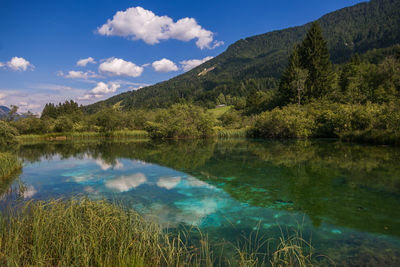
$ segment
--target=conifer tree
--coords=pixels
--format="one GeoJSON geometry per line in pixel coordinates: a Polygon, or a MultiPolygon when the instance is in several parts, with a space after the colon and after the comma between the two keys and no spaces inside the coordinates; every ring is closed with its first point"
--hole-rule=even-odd
{"type": "Polygon", "coordinates": [[[289,62],[281,77],[279,88],[279,95],[281,99],[281,105],[287,105],[285,104],[296,102],[297,91],[293,86],[296,80],[296,70],[301,68],[299,55],[298,50],[299,52],[299,47],[297,44],[293,49],[292,53],[289,58],[289,62]]]}
{"type": "Polygon", "coordinates": [[[305,103],[314,98],[319,98],[330,92],[332,90],[333,74],[329,53],[326,41],[324,39],[318,22],[313,22],[305,38],[301,44],[295,46],[290,56],[288,65],[282,75],[279,87],[279,92],[281,99],[281,105],[284,105],[288,103],[305,103]]]}
{"type": "Polygon", "coordinates": [[[305,38],[299,47],[299,58],[301,67],[308,71],[308,76],[305,85],[305,96],[309,98],[319,98],[330,92],[332,90],[333,74],[327,43],[323,37],[319,23],[317,21],[312,23],[310,28],[305,38]]]}

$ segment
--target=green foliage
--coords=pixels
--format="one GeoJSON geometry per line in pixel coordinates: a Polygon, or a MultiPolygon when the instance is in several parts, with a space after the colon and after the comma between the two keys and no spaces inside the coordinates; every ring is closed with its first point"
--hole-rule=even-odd
{"type": "Polygon", "coordinates": [[[57,132],[69,132],[73,130],[73,124],[72,119],[66,116],[60,116],[55,120],[54,131],[57,132]]]}
{"type": "MultiPolygon", "coordinates": [[[[254,136],[273,138],[298,138],[321,137],[342,137],[347,140],[350,140],[353,133],[361,134],[374,132],[377,137],[379,131],[383,137],[387,132],[393,139],[400,130],[400,110],[398,101],[381,104],[376,104],[368,102],[364,105],[360,104],[343,104],[325,101],[313,102],[302,107],[291,105],[265,112],[256,117],[256,120],[251,132],[254,136]]],[[[381,136],[379,139],[385,140],[381,136]]],[[[393,140],[389,143],[395,143],[393,140]]]]}
{"type": "Polygon", "coordinates": [[[302,107],[290,105],[284,108],[275,108],[274,110],[265,112],[259,115],[256,119],[255,124],[251,132],[252,136],[256,136],[270,138],[307,138],[311,136],[315,126],[314,120],[312,119],[302,107]]]}
{"type": "MultiPolygon", "coordinates": [[[[296,43],[301,42],[311,25],[305,25],[272,32],[239,40],[228,48],[225,52],[192,70],[167,81],[132,92],[123,93],[101,102],[85,107],[86,112],[94,113],[105,107],[110,107],[119,102],[126,111],[133,108],[148,108],[167,107],[184,99],[197,105],[211,107],[222,93],[227,101],[228,94],[233,98],[239,98],[246,97],[254,89],[258,91],[265,91],[278,87],[279,80],[287,64],[290,51],[296,43]],[[250,79],[258,85],[251,84],[250,79]],[[204,73],[204,68],[209,71],[204,73]]],[[[400,2],[396,0],[373,0],[335,11],[318,19],[323,35],[326,39],[332,61],[336,64],[344,63],[355,53],[362,54],[370,50],[390,47],[400,42],[400,2]]],[[[307,83],[307,87],[313,90],[312,95],[319,96],[330,89],[329,75],[321,69],[310,66],[310,77],[318,84],[312,84],[311,80],[307,83]],[[322,74],[325,76],[320,78],[318,74],[322,74]]],[[[307,42],[311,45],[317,44],[319,34],[316,30],[307,42]]],[[[320,54],[320,64],[324,61],[325,47],[316,46],[320,54]]],[[[303,57],[311,58],[312,54],[305,52],[303,57]]]]}
{"type": "Polygon", "coordinates": [[[282,104],[291,103],[297,103],[308,102],[314,99],[320,98],[326,94],[331,92],[333,83],[333,75],[327,43],[323,37],[321,29],[318,22],[313,22],[305,38],[301,44],[297,46],[295,46],[289,59],[289,63],[281,78],[279,89],[282,104]]]}
{"type": "Polygon", "coordinates": [[[18,133],[16,129],[5,122],[0,120],[0,146],[5,146],[14,144],[18,143],[17,138],[18,133]]]}
{"type": "Polygon", "coordinates": [[[176,104],[167,109],[159,110],[155,117],[155,121],[148,121],[145,126],[145,129],[149,134],[151,138],[182,138],[189,137],[193,138],[198,137],[205,137],[213,134],[214,118],[201,108],[192,105],[182,104],[176,104]]]}
{"type": "Polygon", "coordinates": [[[54,103],[50,103],[46,104],[42,112],[41,118],[50,118],[57,119],[59,116],[70,115],[83,112],[81,110],[77,103],[72,100],[69,101],[65,101],[64,103],[60,103],[57,105],[52,104],[54,103]]]}
{"type": "Polygon", "coordinates": [[[172,236],[163,232],[162,228],[155,224],[144,220],[136,212],[113,205],[103,201],[96,202],[85,199],[72,199],[70,200],[56,200],[48,202],[29,202],[15,212],[10,210],[0,215],[0,248],[1,254],[0,259],[1,265],[32,266],[36,265],[51,266],[188,266],[200,266],[200,262],[209,262],[206,266],[212,266],[212,260],[207,239],[202,237],[197,250],[191,250],[178,235],[172,236]]]}
{"type": "Polygon", "coordinates": [[[331,91],[332,86],[333,76],[329,52],[327,43],[324,38],[319,23],[317,22],[313,22],[304,40],[299,47],[299,58],[300,66],[308,71],[308,74],[305,83],[305,97],[309,99],[316,98],[320,98],[331,91]]]}
{"type": "Polygon", "coordinates": [[[9,176],[14,172],[22,167],[21,161],[19,159],[17,155],[15,155],[8,153],[1,153],[0,151],[0,178],[4,178],[9,176]]]}

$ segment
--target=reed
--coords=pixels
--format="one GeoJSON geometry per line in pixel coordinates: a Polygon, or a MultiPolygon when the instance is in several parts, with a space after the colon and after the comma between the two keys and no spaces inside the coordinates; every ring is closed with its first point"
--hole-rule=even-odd
{"type": "Polygon", "coordinates": [[[13,173],[18,170],[22,167],[22,165],[18,157],[15,155],[8,153],[0,153],[0,178],[8,177],[9,176],[13,173]]]}
{"type": "Polygon", "coordinates": [[[248,129],[247,128],[244,128],[240,129],[223,129],[218,132],[218,137],[221,138],[242,138],[247,137],[248,133],[248,129]]]}
{"type": "Polygon", "coordinates": [[[74,198],[66,200],[36,201],[20,202],[11,208],[7,208],[0,216],[0,265],[5,266],[272,266],[312,266],[310,255],[303,256],[304,242],[299,236],[282,238],[275,252],[270,253],[264,249],[269,240],[259,235],[258,231],[251,234],[241,245],[235,246],[231,244],[211,246],[207,236],[197,230],[196,238],[192,239],[190,235],[192,230],[169,233],[156,224],[145,220],[133,210],[103,201],[92,201],[86,198],[74,198]],[[218,257],[216,251],[223,251],[225,245],[232,253],[230,258],[225,257],[222,252],[218,257]]]}
{"type": "Polygon", "coordinates": [[[158,225],[144,220],[135,212],[131,210],[128,211],[104,201],[93,201],[84,198],[78,199],[28,202],[16,210],[10,208],[0,216],[0,265],[5,266],[188,266],[212,266],[213,261],[205,257],[208,253],[208,243],[205,238],[200,242],[201,248],[188,247],[181,239],[179,234],[175,236],[164,232],[158,225]]]}
{"type": "Polygon", "coordinates": [[[121,131],[107,132],[76,132],[56,133],[40,134],[24,135],[18,136],[18,140],[24,142],[34,141],[39,140],[51,140],[49,141],[58,140],[78,140],[87,139],[110,138],[148,138],[148,133],[143,130],[119,130],[121,131]]]}

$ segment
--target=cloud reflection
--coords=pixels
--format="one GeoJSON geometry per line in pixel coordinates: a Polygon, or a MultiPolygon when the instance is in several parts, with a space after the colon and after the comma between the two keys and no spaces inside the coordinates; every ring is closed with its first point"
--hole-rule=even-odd
{"type": "Polygon", "coordinates": [[[157,185],[158,187],[165,188],[169,190],[173,189],[174,188],[180,183],[181,179],[182,178],[178,176],[176,177],[162,177],[158,180],[157,185]]]}
{"type": "Polygon", "coordinates": [[[118,169],[122,169],[124,167],[123,163],[122,163],[118,160],[116,160],[116,163],[112,165],[107,163],[104,161],[100,159],[96,159],[96,163],[101,169],[105,171],[111,168],[118,169]]]}
{"type": "Polygon", "coordinates": [[[105,186],[110,189],[116,190],[120,192],[125,192],[138,187],[139,186],[147,182],[147,180],[146,176],[142,173],[138,173],[128,176],[122,176],[118,178],[106,181],[105,186]]]}

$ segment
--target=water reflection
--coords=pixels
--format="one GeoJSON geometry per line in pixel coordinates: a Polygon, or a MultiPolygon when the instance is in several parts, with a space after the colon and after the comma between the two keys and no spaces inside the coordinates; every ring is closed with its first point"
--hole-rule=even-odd
{"type": "Polygon", "coordinates": [[[279,236],[279,227],[291,227],[301,223],[306,238],[313,234],[313,241],[331,256],[339,258],[353,253],[357,259],[353,265],[363,262],[369,250],[383,258],[391,257],[393,263],[400,259],[397,251],[400,232],[400,178],[400,149],[391,147],[364,146],[330,141],[284,141],[238,140],[197,140],[173,142],[62,142],[33,144],[21,146],[17,151],[25,163],[22,179],[26,181],[29,189],[24,197],[44,199],[54,197],[84,193],[94,198],[106,198],[126,202],[147,217],[157,220],[167,227],[176,227],[181,223],[198,226],[212,233],[213,237],[229,239],[252,230],[259,224],[265,234],[279,236]]]}

